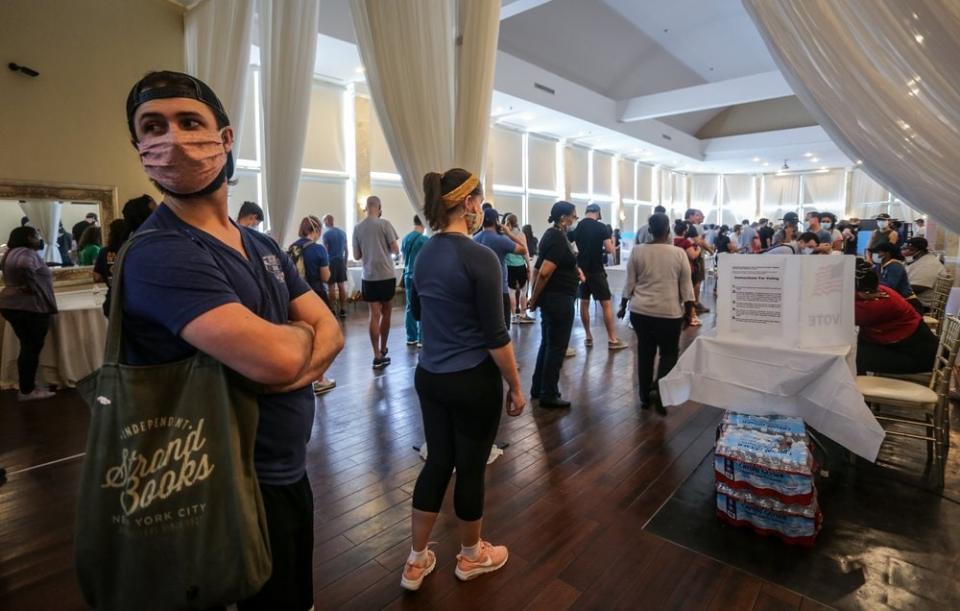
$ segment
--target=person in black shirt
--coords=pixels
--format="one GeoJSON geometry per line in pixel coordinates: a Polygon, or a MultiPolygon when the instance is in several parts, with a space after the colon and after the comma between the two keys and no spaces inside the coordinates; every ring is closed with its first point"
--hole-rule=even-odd
{"type": "Polygon", "coordinates": [[[769,220],[765,218],[760,218],[759,223],[760,227],[757,231],[760,242],[760,246],[761,250],[766,250],[773,246],[772,239],[775,233],[774,229],[769,224],[769,220]]]}
{"type": "Polygon", "coordinates": [[[577,217],[575,206],[565,200],[554,203],[548,220],[553,226],[545,231],[541,239],[532,296],[528,304],[529,310],[541,309],[541,340],[531,387],[531,397],[539,400],[540,407],[557,408],[570,407],[570,402],[561,398],[558,385],[560,371],[569,341],[574,317],[574,305],[578,283],[586,279],[577,266],[577,261],[566,234],[577,217]]]}
{"type": "Polygon", "coordinates": [[[591,296],[601,304],[604,322],[608,336],[608,350],[615,351],[625,348],[629,345],[617,337],[613,316],[611,293],[602,259],[602,254],[615,252],[610,227],[601,223],[601,212],[599,204],[591,203],[586,207],[584,219],[580,221],[576,228],[568,233],[569,241],[577,243],[577,263],[586,278],[578,287],[578,294],[580,301],[580,316],[585,332],[585,345],[590,348],[593,344],[589,308],[591,296]]]}
{"type": "Polygon", "coordinates": [[[72,227],[71,234],[75,243],[79,244],[81,236],[88,227],[96,225],[99,223],[97,214],[91,212],[86,215],[84,220],[77,223],[72,227]]]}

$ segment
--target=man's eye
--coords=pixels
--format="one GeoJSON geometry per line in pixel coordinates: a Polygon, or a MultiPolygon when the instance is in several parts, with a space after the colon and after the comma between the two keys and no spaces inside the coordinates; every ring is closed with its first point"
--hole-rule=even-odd
{"type": "Polygon", "coordinates": [[[184,119],[181,124],[184,129],[196,129],[202,127],[201,123],[194,119],[184,119]]]}
{"type": "Polygon", "coordinates": [[[161,127],[159,123],[153,122],[145,124],[142,128],[145,133],[157,133],[161,127]]]}

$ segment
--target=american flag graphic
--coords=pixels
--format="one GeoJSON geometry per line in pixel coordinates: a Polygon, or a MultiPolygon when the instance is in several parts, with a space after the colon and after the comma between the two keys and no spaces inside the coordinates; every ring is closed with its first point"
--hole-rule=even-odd
{"type": "Polygon", "coordinates": [[[843,279],[844,265],[842,263],[821,266],[816,274],[815,281],[815,287],[812,296],[826,296],[837,292],[841,290],[843,285],[843,279]]]}

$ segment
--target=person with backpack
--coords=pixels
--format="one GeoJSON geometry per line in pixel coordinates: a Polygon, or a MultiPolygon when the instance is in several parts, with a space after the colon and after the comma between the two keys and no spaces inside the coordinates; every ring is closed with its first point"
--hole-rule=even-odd
{"type": "MultiPolygon", "coordinates": [[[[315,216],[309,215],[302,220],[298,232],[299,238],[289,248],[287,252],[293,262],[298,273],[326,304],[332,313],[336,314],[329,300],[327,293],[327,283],[330,277],[330,264],[328,254],[324,246],[318,242],[322,231],[320,220],[315,216]]],[[[313,389],[316,395],[323,394],[335,388],[336,384],[335,380],[324,376],[321,380],[313,382],[313,389]]]]}

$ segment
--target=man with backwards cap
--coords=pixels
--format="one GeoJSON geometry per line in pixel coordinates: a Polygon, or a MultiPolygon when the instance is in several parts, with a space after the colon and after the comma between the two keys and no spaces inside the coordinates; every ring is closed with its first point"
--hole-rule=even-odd
{"type": "MultiPolygon", "coordinates": [[[[799,225],[799,217],[797,213],[793,212],[789,212],[783,215],[782,220],[784,224],[790,224],[796,227],[799,225]]],[[[784,229],[782,227],[774,233],[772,243],[773,246],[778,246],[783,242],[785,235],[784,229]]]]}
{"type": "Polygon", "coordinates": [[[314,397],[310,384],[321,377],[344,344],[338,323],[316,293],[306,285],[285,253],[271,238],[235,224],[228,216],[227,180],[232,173],[233,128],[217,96],[204,82],[178,72],[153,72],[134,85],[127,100],[127,118],[133,145],[138,151],[145,171],[165,197],[140,231],[163,230],[140,238],[128,252],[123,274],[124,363],[131,365],[153,365],[178,361],[199,350],[270,390],[259,397],[260,413],[254,459],[265,508],[273,562],[272,575],[259,593],[238,605],[240,609],[308,609],[312,607],[313,498],[305,467],[305,452],[314,417],[314,397]]]}
{"type": "Polygon", "coordinates": [[[881,213],[874,217],[877,222],[877,228],[872,233],[867,247],[865,250],[865,258],[868,263],[874,263],[873,256],[879,246],[885,243],[890,243],[896,246],[899,237],[896,231],[891,226],[891,221],[893,220],[889,214],[881,213]]]}

